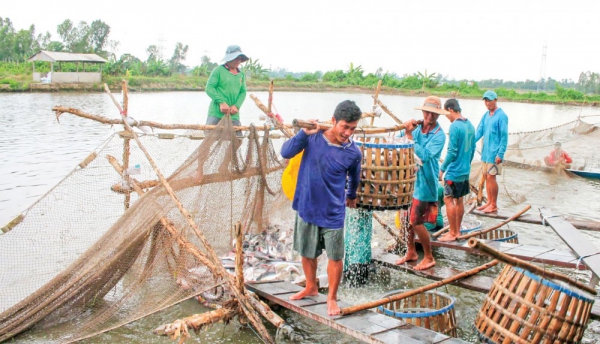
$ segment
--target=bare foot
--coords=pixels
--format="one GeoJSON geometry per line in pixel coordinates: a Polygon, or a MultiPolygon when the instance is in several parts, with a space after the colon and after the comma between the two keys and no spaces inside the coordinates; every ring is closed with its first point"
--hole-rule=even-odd
{"type": "Polygon", "coordinates": [[[407,252],[405,256],[399,259],[394,263],[397,265],[403,264],[410,261],[414,261],[418,260],[418,254],[415,252],[407,252]]]}
{"type": "Polygon", "coordinates": [[[310,289],[306,288],[303,289],[299,292],[290,296],[289,299],[292,300],[298,300],[302,299],[306,297],[313,296],[317,296],[318,294],[318,289],[315,287],[310,289]]]}
{"type": "Polygon", "coordinates": [[[327,300],[328,315],[331,316],[341,315],[341,310],[339,306],[338,305],[336,300],[327,300]]]}
{"type": "Polygon", "coordinates": [[[476,209],[481,211],[488,207],[489,207],[490,204],[488,203],[486,203],[482,205],[476,208],[476,209]]]}
{"type": "Polygon", "coordinates": [[[435,260],[431,259],[427,259],[425,257],[422,261],[412,268],[415,270],[417,270],[419,271],[428,269],[432,267],[436,264],[435,260]]]}
{"type": "Polygon", "coordinates": [[[448,242],[455,241],[459,235],[454,235],[450,233],[445,233],[444,235],[440,236],[437,240],[441,242],[448,242]]]}
{"type": "Polygon", "coordinates": [[[482,212],[487,213],[497,212],[498,208],[494,206],[491,205],[485,208],[486,209],[481,210],[482,212]]]}

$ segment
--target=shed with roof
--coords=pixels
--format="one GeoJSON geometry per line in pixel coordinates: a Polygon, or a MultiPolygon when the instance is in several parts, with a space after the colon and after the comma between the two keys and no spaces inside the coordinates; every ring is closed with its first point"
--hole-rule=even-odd
{"type": "Polygon", "coordinates": [[[64,52],[56,52],[42,50],[30,57],[27,61],[45,61],[51,64],[50,72],[35,72],[35,62],[33,65],[33,81],[45,83],[101,83],[102,65],[108,61],[101,57],[95,54],[84,54],[64,52]],[[61,62],[71,62],[76,63],[77,67],[75,72],[63,72],[60,67],[61,62]],[[100,71],[85,71],[86,64],[100,64],[100,71]],[[59,71],[55,72],[54,67],[57,62],[59,65],[59,71]],[[80,65],[82,69],[80,71],[80,65]]]}

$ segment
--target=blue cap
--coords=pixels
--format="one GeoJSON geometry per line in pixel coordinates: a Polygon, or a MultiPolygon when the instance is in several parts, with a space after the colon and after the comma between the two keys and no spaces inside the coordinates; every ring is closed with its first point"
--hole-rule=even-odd
{"type": "Polygon", "coordinates": [[[498,98],[496,93],[494,91],[490,90],[489,90],[485,92],[482,99],[495,100],[498,98]]]}

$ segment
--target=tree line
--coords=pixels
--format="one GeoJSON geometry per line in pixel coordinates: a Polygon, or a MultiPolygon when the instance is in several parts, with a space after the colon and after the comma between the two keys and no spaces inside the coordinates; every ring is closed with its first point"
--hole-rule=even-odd
{"type": "MultiPolygon", "coordinates": [[[[102,67],[103,74],[110,76],[139,76],[164,77],[179,74],[201,77],[207,77],[219,64],[211,61],[208,56],[202,56],[200,64],[191,68],[186,65],[188,46],[177,42],[170,58],[163,58],[158,45],[150,45],[146,50],[146,58],[140,58],[128,53],[116,56],[119,42],[109,38],[112,29],[108,24],[100,20],[95,20],[90,24],[82,20],[76,25],[68,18],[57,26],[58,39],[54,40],[50,33],[36,33],[35,26],[31,25],[28,29],[16,30],[9,18],[0,18],[0,61],[18,63],[9,67],[0,67],[0,72],[26,71],[31,69],[19,65],[39,50],[62,51],[77,53],[95,53],[110,61],[102,67]]],[[[413,90],[433,90],[457,92],[464,94],[475,94],[482,89],[496,89],[510,97],[523,93],[539,93],[538,98],[549,92],[562,94],[583,99],[584,94],[600,94],[600,73],[582,72],[577,82],[565,79],[557,80],[550,78],[539,81],[529,80],[516,82],[499,79],[491,79],[475,82],[471,80],[453,80],[436,73],[421,72],[400,76],[391,72],[384,72],[381,67],[374,73],[365,73],[362,66],[351,63],[345,70],[306,72],[295,73],[283,69],[271,70],[264,67],[258,60],[251,59],[241,66],[249,79],[262,80],[277,79],[296,82],[321,82],[339,85],[373,87],[381,79],[384,86],[400,89],[413,90]]],[[[76,69],[75,65],[64,64],[63,70],[76,69]]]]}

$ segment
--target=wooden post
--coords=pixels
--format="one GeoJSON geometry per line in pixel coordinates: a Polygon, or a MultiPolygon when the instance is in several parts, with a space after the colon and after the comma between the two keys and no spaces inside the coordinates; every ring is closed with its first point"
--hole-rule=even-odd
{"type": "MultiPolygon", "coordinates": [[[[125,119],[123,122],[126,126],[128,131],[132,134],[139,148],[145,155],[148,161],[153,168],[163,186],[179,210],[181,214],[186,220],[206,250],[208,256],[222,276],[227,281],[232,292],[237,299],[245,315],[254,326],[263,340],[268,343],[275,343],[272,339],[244,293],[240,293],[235,282],[235,278],[226,272],[218,256],[194,220],[192,216],[183,206],[166,179],[143,144],[142,144],[137,135],[131,128],[125,119]]],[[[110,91],[107,84],[104,84],[105,91],[109,94],[114,103],[122,114],[122,109],[110,91]]]]}
{"type": "Polygon", "coordinates": [[[494,260],[483,265],[467,271],[465,271],[456,275],[428,285],[418,288],[396,295],[390,296],[385,298],[357,305],[344,308],[341,309],[341,314],[345,316],[356,312],[380,306],[390,302],[401,300],[439,287],[459,280],[476,274],[484,270],[486,270],[498,264],[498,260],[494,260]]]}
{"type": "MultiPolygon", "coordinates": [[[[250,94],[250,98],[254,101],[257,107],[262,110],[264,114],[270,117],[272,116],[272,115],[270,111],[270,105],[268,109],[257,97],[252,94],[250,94]]],[[[286,137],[291,138],[293,135],[293,133],[289,131],[283,123],[279,122],[279,121],[275,116],[274,121],[274,123],[277,129],[278,128],[286,137]]]]}
{"type": "MultiPolygon", "coordinates": [[[[126,172],[129,167],[130,153],[130,138],[123,136],[124,141],[123,152],[123,168],[126,172]]],[[[123,103],[123,111],[122,115],[127,118],[128,100],[128,96],[127,81],[122,79],[123,103]]],[[[126,211],[129,208],[131,199],[130,193],[126,193],[124,197],[124,207],[126,211]]],[[[125,178],[129,184],[131,183],[131,179],[127,173],[125,173],[125,178]]]]}
{"type": "Polygon", "coordinates": [[[244,293],[244,286],[243,263],[244,259],[243,252],[243,234],[241,222],[237,222],[234,226],[234,231],[236,238],[236,249],[235,268],[237,279],[237,286],[240,293],[244,293]]]}
{"type": "Polygon", "coordinates": [[[273,98],[274,84],[273,80],[271,80],[269,88],[268,104],[267,111],[267,115],[272,114],[272,102],[273,98]]]}
{"type": "MultiPolygon", "coordinates": [[[[379,95],[382,82],[381,78],[378,82],[374,97],[374,104],[372,105],[376,106],[377,104],[378,99],[378,95],[379,95]]],[[[370,125],[371,127],[374,126],[374,117],[371,117],[370,125]]]]}
{"type": "Polygon", "coordinates": [[[493,258],[502,262],[528,271],[544,278],[548,278],[562,281],[594,295],[598,294],[597,293],[596,289],[593,287],[574,280],[567,276],[562,274],[545,269],[505,254],[496,250],[477,239],[472,238],[468,241],[468,245],[472,248],[477,249],[493,258]]]}

